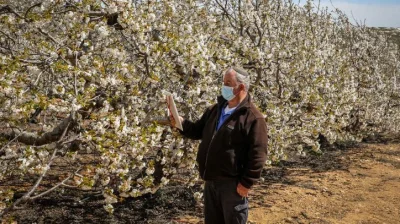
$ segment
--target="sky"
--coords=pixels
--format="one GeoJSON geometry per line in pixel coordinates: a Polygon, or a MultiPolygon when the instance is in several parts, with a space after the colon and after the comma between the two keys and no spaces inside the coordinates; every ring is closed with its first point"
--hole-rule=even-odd
{"type": "MultiPolygon", "coordinates": [[[[333,6],[345,12],[349,17],[351,22],[355,24],[353,17],[359,22],[365,23],[367,26],[374,27],[400,27],[400,0],[321,0],[321,5],[325,7],[326,6],[330,9],[334,10],[333,6]]],[[[304,5],[307,0],[300,0],[300,5],[304,5]]],[[[314,0],[314,4],[318,4],[318,0],[314,0]]],[[[299,2],[299,0],[293,0],[295,3],[299,2]]]]}

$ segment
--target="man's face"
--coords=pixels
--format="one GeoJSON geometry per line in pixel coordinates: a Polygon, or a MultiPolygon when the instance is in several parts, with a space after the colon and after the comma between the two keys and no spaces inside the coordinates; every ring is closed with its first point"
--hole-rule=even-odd
{"type": "Polygon", "coordinates": [[[229,71],[231,72],[226,73],[223,78],[223,82],[225,86],[234,87],[233,92],[235,95],[240,91],[243,89],[244,89],[244,85],[239,83],[236,78],[235,72],[233,71],[229,71]]]}
{"type": "Polygon", "coordinates": [[[225,86],[234,87],[236,87],[238,83],[237,82],[235,74],[232,70],[231,72],[225,74],[223,80],[225,86]]]}

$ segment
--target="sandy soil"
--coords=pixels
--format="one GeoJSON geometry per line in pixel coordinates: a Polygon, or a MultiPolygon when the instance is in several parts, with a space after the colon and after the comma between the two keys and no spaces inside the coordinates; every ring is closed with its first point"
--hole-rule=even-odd
{"type": "MultiPolygon", "coordinates": [[[[364,223],[400,223],[400,144],[361,144],[357,146],[337,148],[325,151],[322,155],[283,161],[279,165],[266,168],[263,174],[264,180],[253,189],[249,198],[250,202],[250,207],[249,223],[364,223]]],[[[174,185],[161,190],[154,195],[148,195],[138,198],[125,200],[115,205],[115,211],[113,215],[109,215],[103,211],[103,199],[101,194],[66,190],[52,194],[26,205],[24,209],[14,211],[7,217],[7,221],[16,221],[16,223],[202,223],[202,206],[193,199],[193,192],[200,190],[200,185],[190,188],[179,185],[174,185]]]]}

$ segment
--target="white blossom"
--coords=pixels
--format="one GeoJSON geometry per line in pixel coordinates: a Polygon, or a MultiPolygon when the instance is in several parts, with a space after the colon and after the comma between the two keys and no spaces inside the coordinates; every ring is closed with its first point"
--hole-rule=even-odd
{"type": "Polygon", "coordinates": [[[108,36],[109,34],[109,32],[106,26],[100,26],[97,31],[98,31],[99,34],[101,38],[104,38],[108,36]]]}
{"type": "Polygon", "coordinates": [[[148,15],[148,19],[150,22],[154,22],[156,18],[156,17],[154,13],[149,13],[148,15]]]}
{"type": "Polygon", "coordinates": [[[109,203],[103,206],[103,207],[108,213],[112,214],[114,211],[114,207],[110,204],[109,203]]]}
{"type": "Polygon", "coordinates": [[[152,166],[150,169],[150,167],[146,169],[146,174],[149,175],[153,174],[155,170],[152,166]]]}

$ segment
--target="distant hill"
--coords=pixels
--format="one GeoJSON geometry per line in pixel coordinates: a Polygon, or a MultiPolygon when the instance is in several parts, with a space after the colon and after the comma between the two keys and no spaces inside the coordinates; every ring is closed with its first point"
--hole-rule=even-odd
{"type": "Polygon", "coordinates": [[[373,27],[370,29],[377,31],[386,35],[390,38],[389,39],[400,46],[400,28],[396,28],[378,27],[373,27]]]}

